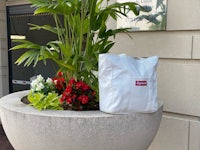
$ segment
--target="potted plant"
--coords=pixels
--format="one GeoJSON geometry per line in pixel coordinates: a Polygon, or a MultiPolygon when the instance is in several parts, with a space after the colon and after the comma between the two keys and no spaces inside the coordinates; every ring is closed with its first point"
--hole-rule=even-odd
{"type": "Polygon", "coordinates": [[[39,75],[31,84],[31,90],[14,93],[3,97],[0,102],[0,110],[1,120],[5,131],[11,143],[16,150],[59,149],[79,150],[83,149],[108,150],[130,150],[147,149],[151,143],[156,133],[159,126],[162,114],[162,104],[155,113],[149,114],[113,115],[94,110],[98,109],[98,79],[95,73],[98,69],[98,55],[102,53],[107,53],[115,43],[110,39],[120,32],[127,32],[128,29],[108,29],[106,23],[109,17],[115,20],[121,15],[126,16],[127,11],[133,11],[137,16],[140,10],[144,10],[144,8],[133,2],[117,3],[111,3],[107,0],[31,0],[30,1],[36,9],[34,14],[47,13],[51,14],[55,21],[55,27],[48,25],[39,26],[31,23],[31,30],[38,30],[43,29],[56,34],[58,39],[54,41],[50,41],[44,45],[39,45],[33,42],[25,40],[14,40],[20,44],[12,48],[12,50],[27,49],[27,51],[15,62],[20,65],[24,62],[24,66],[36,65],[40,61],[46,63],[46,59],[50,59],[56,63],[59,69],[56,77],[45,79],[39,75]],[[28,94],[29,101],[35,108],[21,102],[21,98],[28,94]],[[90,111],[72,111],[70,110],[92,110],[90,111]],[[41,110],[47,109],[43,111],[39,111],[34,108],[41,110]],[[60,109],[68,109],[64,111],[60,109]]]}
{"type": "MultiPolygon", "coordinates": [[[[23,63],[25,67],[31,65],[36,66],[39,61],[46,63],[46,60],[49,59],[57,64],[59,69],[58,72],[62,72],[62,77],[59,75],[58,79],[63,78],[62,89],[54,89],[54,91],[64,95],[60,98],[58,94],[56,100],[60,99],[61,104],[64,109],[73,109],[77,110],[98,109],[98,79],[95,73],[98,69],[98,55],[102,53],[107,53],[115,43],[110,38],[115,36],[118,32],[127,32],[128,28],[112,29],[108,29],[106,22],[110,17],[116,21],[119,16],[125,16],[130,11],[131,11],[138,15],[140,10],[149,10],[144,7],[139,6],[137,3],[130,2],[109,4],[109,0],[104,1],[102,0],[50,0],[46,1],[42,0],[30,0],[34,7],[36,7],[35,14],[36,15],[43,13],[47,13],[51,14],[55,22],[55,26],[46,25],[38,26],[40,25],[31,24],[31,30],[38,30],[43,29],[56,34],[58,40],[50,41],[44,45],[40,45],[31,41],[23,40],[14,40],[14,42],[21,43],[11,49],[13,50],[26,49],[28,50],[15,62],[19,65],[23,63]],[[87,91],[96,95],[89,94],[79,95],[74,94],[73,98],[66,95],[71,93],[63,92],[71,87],[71,91],[76,89],[72,87],[68,83],[73,80],[78,84],[82,83],[91,89],[87,91]],[[83,99],[89,99],[87,100],[82,100],[83,99]]],[[[35,100],[40,96],[36,95],[27,97],[32,99],[32,103],[41,102],[42,104],[43,97],[39,97],[41,101],[35,100]]],[[[46,89],[37,92],[32,90],[31,94],[33,95],[39,92],[46,95],[52,91],[42,92],[46,89]]],[[[42,109],[48,108],[45,105],[42,109]]],[[[61,82],[58,80],[53,80],[56,82],[61,82]]],[[[76,93],[79,91],[72,91],[76,93]]]]}

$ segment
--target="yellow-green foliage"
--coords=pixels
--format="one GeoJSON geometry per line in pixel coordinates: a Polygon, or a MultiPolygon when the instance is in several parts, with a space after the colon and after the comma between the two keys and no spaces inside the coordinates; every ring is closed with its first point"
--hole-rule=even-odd
{"type": "Polygon", "coordinates": [[[40,110],[46,109],[57,110],[62,110],[62,107],[61,107],[59,102],[60,96],[57,95],[59,94],[52,92],[54,93],[49,93],[46,95],[40,92],[32,93],[33,92],[29,93],[28,98],[28,100],[32,103],[29,105],[31,105],[37,109],[40,110]]]}

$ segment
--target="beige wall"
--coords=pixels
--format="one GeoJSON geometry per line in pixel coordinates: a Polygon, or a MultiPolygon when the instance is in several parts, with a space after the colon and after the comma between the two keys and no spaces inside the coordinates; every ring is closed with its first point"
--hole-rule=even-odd
{"type": "Polygon", "coordinates": [[[28,4],[29,3],[28,0],[6,0],[6,5],[8,6],[17,5],[28,4]]]}
{"type": "Polygon", "coordinates": [[[8,77],[8,56],[7,39],[7,28],[6,21],[7,23],[6,16],[6,7],[5,1],[1,0],[0,1],[0,97],[2,97],[4,95],[8,94],[9,90],[8,77]]]}
{"type": "MultiPolygon", "coordinates": [[[[164,113],[160,128],[156,137],[149,150],[200,150],[200,71],[200,8],[199,10],[200,0],[168,0],[167,7],[167,22],[166,31],[144,32],[136,32],[130,33],[134,39],[130,39],[126,34],[118,34],[115,45],[112,49],[112,53],[126,53],[134,57],[136,56],[145,57],[153,55],[159,56],[158,77],[158,96],[160,100],[164,101],[164,113]]],[[[112,27],[117,26],[111,20],[108,24],[112,27]]]]}
{"type": "MultiPolygon", "coordinates": [[[[153,55],[157,55],[160,57],[158,71],[158,96],[160,100],[164,101],[164,113],[160,128],[154,141],[149,150],[200,150],[200,91],[199,93],[200,86],[200,16],[200,0],[168,0],[167,15],[167,24],[166,31],[146,32],[137,32],[131,33],[134,39],[130,39],[126,34],[119,34],[116,38],[116,45],[112,48],[112,53],[126,53],[132,56],[140,56],[145,57],[153,55]]],[[[8,91],[8,78],[7,69],[8,69],[6,57],[7,57],[7,50],[6,33],[5,7],[5,2],[1,0],[0,11],[0,57],[1,55],[0,64],[0,96],[5,95],[8,91]]],[[[8,0],[7,5],[19,4],[28,2],[22,0],[8,0]]],[[[117,27],[111,20],[108,24],[112,27],[117,27]]]]}

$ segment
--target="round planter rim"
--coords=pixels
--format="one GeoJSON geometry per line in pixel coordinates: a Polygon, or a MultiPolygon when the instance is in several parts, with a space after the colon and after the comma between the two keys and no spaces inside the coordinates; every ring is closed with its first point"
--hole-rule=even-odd
{"type": "MultiPolygon", "coordinates": [[[[120,116],[127,115],[136,115],[141,114],[150,115],[157,112],[149,113],[144,113],[138,112],[127,114],[117,114],[119,115],[114,114],[114,115],[97,110],[85,111],[81,111],[63,110],[43,110],[39,111],[31,106],[28,105],[21,102],[21,99],[29,93],[29,90],[25,90],[27,91],[22,91],[9,94],[5,96],[0,99],[0,107],[1,107],[9,111],[26,114],[41,116],[45,116],[60,117],[79,118],[99,117],[110,117],[117,116],[122,115],[120,116]]],[[[159,101],[159,108],[157,109],[161,109],[163,106],[163,102],[159,101]]]]}

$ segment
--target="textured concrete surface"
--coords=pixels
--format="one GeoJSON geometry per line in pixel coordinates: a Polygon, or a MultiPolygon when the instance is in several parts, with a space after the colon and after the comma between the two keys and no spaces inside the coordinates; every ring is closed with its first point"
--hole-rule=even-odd
{"type": "Polygon", "coordinates": [[[81,111],[83,112],[75,111],[38,111],[33,108],[22,103],[20,100],[28,92],[19,92],[4,97],[0,99],[0,113],[3,126],[6,134],[15,150],[63,150],[67,149],[72,150],[146,150],[151,143],[159,127],[162,114],[162,106],[160,106],[157,112],[153,113],[135,113],[128,115],[114,115],[108,114],[98,111],[81,111]]]}
{"type": "Polygon", "coordinates": [[[186,119],[181,119],[176,117],[163,115],[162,121],[160,127],[160,128],[156,136],[156,137],[148,150],[188,150],[188,144],[189,134],[188,136],[189,130],[189,121],[186,119]]]}

